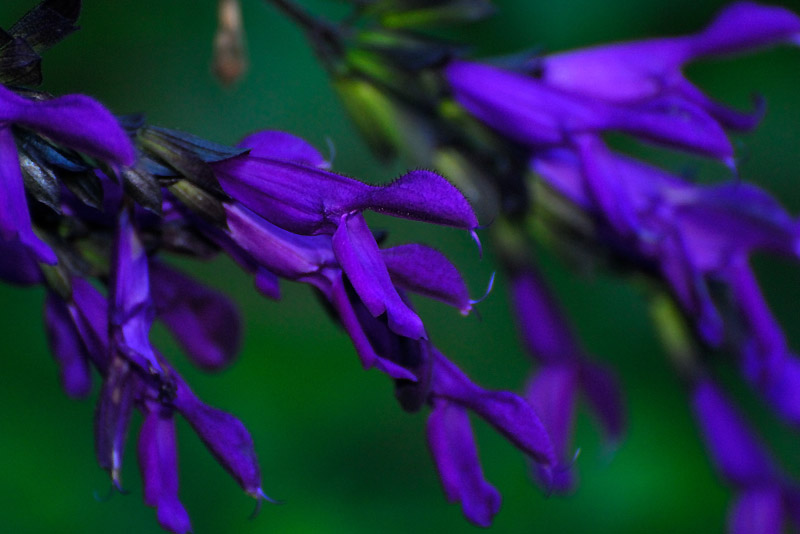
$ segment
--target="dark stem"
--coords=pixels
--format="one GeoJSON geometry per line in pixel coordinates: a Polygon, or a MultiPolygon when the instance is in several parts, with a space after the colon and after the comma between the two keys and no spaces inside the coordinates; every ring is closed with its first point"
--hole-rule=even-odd
{"type": "Polygon", "coordinates": [[[265,0],[265,2],[270,3],[279,9],[305,31],[320,58],[329,66],[344,53],[343,37],[341,28],[325,20],[311,14],[291,0],[265,0]]]}

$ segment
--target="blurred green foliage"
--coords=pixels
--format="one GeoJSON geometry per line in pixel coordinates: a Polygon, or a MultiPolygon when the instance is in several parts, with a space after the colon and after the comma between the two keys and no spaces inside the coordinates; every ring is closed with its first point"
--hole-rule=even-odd
{"type": "MultiPolygon", "coordinates": [[[[186,424],[179,424],[181,495],[197,532],[347,533],[472,532],[457,505],[446,504],[424,442],[424,414],[406,415],[396,405],[388,378],[361,369],[347,337],[330,322],[306,287],[285,284],[282,302],[270,302],[256,295],[251,280],[227,260],[207,264],[177,263],[236,298],[245,319],[245,345],[236,365],[215,377],[190,369],[162,328],[152,335],[206,402],[237,414],[250,428],[262,463],[265,491],[286,504],[266,507],[255,521],[247,519],[254,505],[216,463],[186,424]]],[[[247,77],[232,89],[223,89],[210,74],[211,43],[216,23],[216,2],[144,0],[86,1],[78,32],[44,55],[45,89],[57,94],[80,92],[95,96],[117,113],[145,111],[151,123],[184,130],[227,144],[258,128],[290,130],[325,150],[327,138],[335,145],[334,169],[375,182],[388,181],[402,170],[399,164],[383,167],[366,150],[300,32],[262,0],[242,0],[251,62],[247,77]]],[[[477,426],[486,475],[505,497],[493,533],[561,532],[721,532],[730,492],[721,486],[701,446],[679,381],[673,376],[648,321],[643,293],[622,280],[600,273],[587,278],[576,275],[545,253],[542,265],[591,353],[616,365],[628,397],[630,426],[627,438],[613,455],[604,450],[589,419],[581,415],[576,438],[581,485],[574,496],[550,499],[531,484],[523,457],[479,421],[477,426]]],[[[41,325],[42,290],[1,287],[0,337],[3,341],[0,454],[4,459],[0,484],[0,532],[135,533],[159,531],[154,511],[142,505],[132,432],[123,482],[132,494],[104,499],[109,483],[94,461],[92,429],[93,401],[71,402],[60,391],[41,325]]],[[[502,54],[533,47],[556,50],[607,41],[691,32],[703,26],[724,2],[589,0],[561,2],[511,0],[495,2],[500,11],[493,19],[457,31],[480,55],[502,54]]],[[[762,127],[755,133],[737,138],[744,177],[772,190],[795,214],[800,208],[800,50],[783,48],[747,57],[694,64],[687,73],[720,100],[746,107],[752,92],[765,94],[769,108],[762,127]]],[[[480,306],[480,316],[464,317],[440,305],[420,302],[420,311],[437,345],[484,386],[520,389],[529,371],[529,360],[519,347],[501,279],[490,298],[480,306]]],[[[375,218],[374,223],[390,229],[392,242],[424,240],[445,251],[463,271],[474,294],[480,294],[494,268],[491,249],[481,261],[465,233],[375,218]]],[[[800,348],[796,303],[800,300],[799,267],[765,258],[757,262],[765,289],[793,344],[800,348]]],[[[796,434],[766,417],[763,405],[746,393],[745,411],[768,436],[791,468],[800,466],[796,434]]],[[[34,0],[6,0],[0,4],[0,25],[7,27],[34,4],[34,0]]],[[[660,152],[654,156],[674,170],[693,171],[694,161],[660,152]]],[[[316,13],[338,15],[345,6],[331,0],[302,2],[316,13]]]]}

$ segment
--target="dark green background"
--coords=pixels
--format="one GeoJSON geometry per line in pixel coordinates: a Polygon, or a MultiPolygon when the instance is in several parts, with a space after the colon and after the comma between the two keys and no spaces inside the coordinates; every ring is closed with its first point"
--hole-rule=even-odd
{"type": "MultiPolygon", "coordinates": [[[[152,338],[182,370],[203,400],[239,415],[252,432],[261,462],[265,491],[286,504],[265,507],[258,518],[248,522],[253,503],[220,468],[185,423],[179,422],[181,495],[197,532],[348,533],[473,531],[457,506],[446,504],[424,442],[424,414],[406,415],[395,405],[390,382],[376,371],[363,372],[346,336],[327,319],[306,287],[284,284],[284,299],[276,304],[257,296],[250,280],[226,260],[201,265],[182,263],[210,284],[234,296],[245,316],[244,348],[237,364],[217,377],[190,370],[163,329],[157,327],[152,338]]],[[[262,1],[243,0],[251,62],[247,78],[233,90],[220,89],[209,69],[216,3],[210,0],[87,0],[80,23],[83,28],[45,56],[45,88],[55,93],[82,92],[95,96],[116,112],[146,111],[152,123],[186,130],[226,144],[258,128],[291,130],[323,148],[330,137],[336,147],[335,169],[376,182],[389,181],[403,166],[383,167],[366,151],[299,32],[262,1]]],[[[628,282],[599,273],[587,279],[575,276],[547,256],[543,263],[590,352],[618,367],[629,402],[630,425],[627,437],[613,457],[605,454],[591,421],[582,413],[575,443],[583,449],[577,462],[582,481],[575,496],[549,499],[531,484],[524,457],[478,420],[476,425],[486,476],[503,493],[503,505],[493,527],[493,532],[721,532],[730,492],[720,485],[699,442],[680,382],[674,377],[649,325],[644,295],[628,282]]],[[[93,400],[75,402],[63,396],[43,336],[40,289],[0,288],[0,336],[3,356],[0,377],[0,532],[156,532],[155,513],[142,504],[134,451],[136,431],[131,434],[124,482],[132,494],[98,502],[92,492],[106,494],[109,481],[94,461],[92,430],[93,400]]],[[[639,1],[497,1],[501,14],[462,33],[484,54],[499,54],[539,45],[554,50],[613,40],[692,32],[701,27],[723,3],[682,0],[639,1]]],[[[774,191],[794,214],[800,209],[800,51],[783,47],[750,57],[693,64],[688,74],[712,94],[730,103],[746,107],[751,91],[765,94],[770,107],[763,125],[755,134],[737,137],[744,177],[774,191]]],[[[420,311],[439,347],[484,386],[519,390],[529,371],[528,357],[519,349],[505,295],[506,282],[499,279],[493,295],[479,307],[481,317],[463,317],[444,306],[420,302],[420,311]]],[[[394,241],[424,240],[445,251],[464,272],[474,294],[480,294],[495,264],[490,248],[481,261],[464,232],[375,218],[374,224],[392,229],[394,241]]],[[[800,298],[797,266],[787,261],[758,257],[758,268],[767,292],[795,347],[800,346],[796,304],[800,298]]],[[[745,391],[745,410],[781,453],[787,466],[800,466],[796,433],[779,424],[745,391]]],[[[0,26],[9,27],[34,1],[6,0],[0,3],[0,26]]],[[[342,12],[340,3],[309,0],[308,7],[324,13],[342,12]]],[[[692,163],[674,154],[668,160],[673,170],[692,163]]]]}

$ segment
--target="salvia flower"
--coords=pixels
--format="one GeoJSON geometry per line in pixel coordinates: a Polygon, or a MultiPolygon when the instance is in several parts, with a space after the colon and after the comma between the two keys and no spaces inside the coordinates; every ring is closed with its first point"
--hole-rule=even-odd
{"type": "Polygon", "coordinates": [[[734,534],[777,534],[783,531],[784,524],[790,520],[795,527],[800,527],[798,509],[798,487],[785,476],[775,464],[766,450],[717,386],[708,378],[701,378],[693,385],[692,400],[694,412],[713,462],[723,478],[734,487],[737,493],[729,514],[729,533],[734,534]]]}
{"type": "Polygon", "coordinates": [[[741,346],[744,375],[760,389],[782,415],[792,421],[798,421],[800,403],[792,393],[798,380],[797,359],[790,351],[781,328],[769,310],[749,265],[749,256],[756,251],[766,251],[795,258],[800,254],[800,225],[776,200],[757,187],[740,181],[704,186],[693,184],[654,166],[613,152],[598,142],[591,153],[581,160],[576,154],[562,150],[543,153],[535,158],[533,165],[547,185],[588,213],[594,213],[605,224],[611,224],[604,211],[587,192],[586,175],[595,172],[597,179],[616,185],[618,194],[609,209],[626,210],[634,224],[634,233],[617,242],[615,246],[627,249],[629,257],[637,257],[642,265],[655,265],[705,343],[717,346],[726,338],[736,341],[738,327],[736,323],[726,325],[710,289],[712,283],[727,285],[738,315],[743,319],[746,337],[741,346]]]}
{"type": "Polygon", "coordinates": [[[589,361],[571,331],[556,302],[550,294],[539,273],[531,264],[512,273],[511,290],[512,300],[521,335],[528,351],[541,365],[528,384],[526,396],[541,418],[553,441],[558,460],[556,465],[546,470],[537,464],[534,473],[541,485],[548,490],[567,492],[574,488],[572,437],[578,394],[582,393],[602,427],[611,447],[621,439],[625,424],[625,416],[619,387],[613,374],[600,365],[589,361]]]}
{"type": "Polygon", "coordinates": [[[697,34],[680,37],[661,38],[599,46],[548,55],[533,61],[539,77],[549,86],[574,94],[592,97],[612,102],[629,104],[667,96],[672,97],[677,111],[686,105],[692,108],[699,106],[727,128],[746,130],[755,126],[763,110],[750,114],[741,113],[714,102],[684,77],[681,68],[691,61],[707,57],[730,54],[785,42],[800,44],[800,17],[785,8],[761,5],[751,2],[737,2],[725,8],[707,28],[697,34]]]}
{"type": "Polygon", "coordinates": [[[226,192],[248,209],[272,225],[297,235],[331,235],[330,245],[337,262],[347,274],[351,284],[374,316],[386,313],[391,327],[399,334],[415,339],[427,337],[421,320],[402,300],[395,289],[374,237],[363,218],[362,211],[368,209],[400,217],[463,228],[475,232],[477,220],[469,204],[460,192],[442,177],[430,171],[414,171],[385,186],[373,186],[321,169],[325,159],[303,141],[284,134],[263,132],[246,138],[240,145],[251,148],[250,153],[214,164],[214,170],[226,192]]]}
{"type": "Polygon", "coordinates": [[[180,377],[158,353],[153,353],[159,361],[160,374],[154,374],[130,362],[109,344],[109,303],[101,293],[84,279],[72,280],[72,301],[64,303],[80,336],[85,352],[104,377],[95,419],[96,443],[99,464],[110,471],[115,486],[121,488],[120,474],[124,455],[124,446],[133,409],[138,408],[145,416],[139,439],[138,456],[143,478],[146,504],[157,507],[159,521],[163,527],[176,533],[190,531],[188,516],[177,498],[177,462],[174,449],[174,414],[179,413],[187,420],[215,457],[247,493],[259,499],[266,497],[261,490],[260,472],[251,437],[241,422],[233,416],[209,406],[199,400],[180,377]]]}
{"type": "Polygon", "coordinates": [[[118,167],[131,165],[135,158],[133,146],[125,133],[111,114],[96,101],[83,95],[71,95],[40,101],[29,100],[0,85],[0,184],[2,188],[0,211],[0,236],[6,241],[18,240],[27,247],[39,261],[52,264],[56,262],[56,257],[51,249],[37,237],[32,228],[18,156],[13,127],[22,128],[43,136],[62,146],[101,160],[118,167]]]}

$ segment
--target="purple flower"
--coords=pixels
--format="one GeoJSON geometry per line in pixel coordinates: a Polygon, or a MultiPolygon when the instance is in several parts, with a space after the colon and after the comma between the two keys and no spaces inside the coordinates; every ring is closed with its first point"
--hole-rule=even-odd
{"type": "Polygon", "coordinates": [[[303,140],[289,134],[267,131],[246,137],[239,146],[252,149],[248,154],[214,163],[213,168],[224,190],[243,205],[277,226],[298,234],[309,235],[334,234],[348,216],[358,212],[369,210],[409,219],[473,230],[478,226],[477,220],[465,197],[444,178],[430,171],[413,171],[384,186],[374,186],[322,169],[328,165],[322,156],[303,140]]]}
{"type": "Polygon", "coordinates": [[[37,101],[28,100],[0,85],[0,188],[4,192],[0,197],[0,237],[6,241],[18,241],[30,249],[39,261],[51,264],[56,263],[56,256],[50,248],[36,236],[32,229],[12,126],[19,126],[43,135],[57,143],[87,155],[107,162],[113,166],[127,166],[133,164],[135,157],[134,149],[128,137],[111,114],[96,101],[83,95],[69,95],[49,100],[37,101]]]}
{"type": "MultiPolygon", "coordinates": [[[[413,378],[413,374],[391,362],[376,352],[355,312],[356,302],[366,307],[373,318],[388,311],[386,316],[389,328],[398,334],[414,339],[423,337],[412,331],[411,336],[394,317],[414,317],[407,322],[415,325],[419,318],[398,293],[398,287],[436,298],[467,312],[471,306],[464,283],[457,271],[440,253],[421,245],[404,245],[384,250],[378,249],[377,244],[364,255],[359,255],[359,250],[352,251],[343,246],[345,260],[340,265],[331,236],[324,235],[308,236],[295,234],[274,225],[242,206],[229,203],[226,208],[230,240],[222,239],[221,244],[243,263],[263,278],[265,272],[290,280],[312,284],[328,298],[353,342],[365,368],[377,367],[396,378],[413,378]],[[348,292],[347,287],[353,289],[355,294],[348,292]]],[[[369,232],[361,226],[360,215],[355,217],[358,231],[369,232]]],[[[363,236],[366,243],[374,243],[374,238],[363,236]]]]}
{"type": "Polygon", "coordinates": [[[447,498],[451,502],[460,502],[465,516],[472,522],[483,527],[488,527],[499,510],[501,502],[501,497],[498,491],[484,479],[477,452],[477,448],[467,412],[463,407],[443,399],[435,399],[428,420],[427,429],[428,443],[447,498]]]}
{"type": "Polygon", "coordinates": [[[692,397],[694,412],[713,461],[719,472],[736,490],[738,494],[731,509],[729,527],[730,534],[779,534],[782,530],[782,525],[789,519],[797,524],[797,487],[788,482],[748,427],[714,383],[707,379],[701,379],[694,386],[692,397]]]}
{"type": "Polygon", "coordinates": [[[127,209],[120,213],[111,268],[109,322],[112,328],[112,343],[114,350],[123,354],[129,361],[134,363],[147,372],[160,372],[161,368],[149,341],[149,332],[155,313],[150,293],[149,271],[147,253],[137,234],[127,209]]]}
{"type": "Polygon", "coordinates": [[[678,109],[675,100],[667,96],[629,105],[602,101],[595,98],[572,94],[557,89],[534,77],[478,63],[455,61],[446,66],[445,74],[457,102],[478,119],[514,141],[535,149],[557,146],[575,146],[586,135],[595,135],[608,131],[621,131],[653,142],[686,150],[732,163],[733,149],[722,127],[710,116],[698,106],[684,104],[678,109]]]}
{"type": "MultiPolygon", "coordinates": [[[[392,330],[413,340],[427,337],[422,322],[399,295],[386,262],[360,211],[368,209],[398,216],[473,230],[478,225],[474,213],[461,193],[439,175],[426,171],[415,171],[386,186],[372,186],[317,168],[325,161],[311,146],[296,137],[276,132],[261,132],[244,140],[253,148],[249,154],[214,164],[214,168],[223,186],[241,205],[227,204],[228,224],[233,240],[271,273],[294,280],[314,279],[317,286],[323,285],[330,296],[334,277],[326,276],[325,267],[341,268],[361,300],[375,317],[385,314],[392,330]],[[275,257],[271,249],[286,252],[275,257]]],[[[411,290],[434,291],[434,296],[455,304],[466,314],[471,306],[457,273],[442,256],[429,251],[424,258],[411,259],[406,248],[406,256],[393,255],[389,260],[407,275],[399,281],[409,284],[411,290]],[[418,266],[413,274],[406,266],[423,265],[422,260],[430,264],[432,272],[418,266]]]]}
{"type": "Polygon", "coordinates": [[[151,259],[149,266],[150,283],[152,288],[152,298],[156,315],[173,334],[193,363],[199,367],[208,370],[218,370],[230,364],[237,355],[241,342],[241,328],[239,315],[234,304],[228,297],[201,284],[161,262],[151,259]]]}
{"type": "Polygon", "coordinates": [[[158,509],[158,520],[163,527],[174,532],[187,532],[190,528],[189,519],[178,499],[177,461],[174,431],[174,413],[180,413],[189,423],[217,460],[233,477],[247,493],[258,499],[267,498],[261,489],[260,471],[251,437],[241,421],[229,414],[208,406],[198,399],[172,367],[157,352],[152,352],[159,362],[160,374],[152,374],[138,364],[130,362],[124,354],[109,343],[109,301],[84,279],[72,279],[72,299],[66,306],[86,353],[103,377],[103,383],[95,415],[96,451],[100,465],[109,471],[116,487],[121,488],[120,474],[123,462],[126,437],[133,409],[137,408],[145,415],[138,443],[139,466],[142,472],[145,503],[158,509]]]}
{"type": "Polygon", "coordinates": [[[156,507],[158,520],[165,529],[178,534],[192,531],[188,514],[178,498],[178,467],[174,419],[172,410],[153,402],[145,403],[147,408],[140,431],[137,448],[139,465],[143,482],[143,497],[146,505],[156,507]]]}
{"type": "Polygon", "coordinates": [[[654,166],[611,152],[598,140],[592,143],[591,150],[578,154],[564,150],[545,151],[533,158],[533,167],[549,186],[586,212],[623,234],[618,239],[645,263],[654,262],[682,306],[696,322],[697,330],[708,343],[719,344],[724,334],[722,319],[710,296],[707,284],[711,277],[724,280],[735,263],[755,250],[765,250],[795,257],[800,249],[797,222],[785,212],[774,199],[755,186],[740,182],[708,186],[693,185],[654,166]],[[605,190],[600,184],[610,185],[605,190]]]}
{"type": "Polygon", "coordinates": [[[61,298],[52,293],[48,293],[45,301],[44,320],[49,346],[59,366],[61,384],[68,396],[75,398],[87,397],[91,390],[91,371],[89,365],[89,356],[80,333],[73,320],[68,306],[61,298]]]}
{"type": "Polygon", "coordinates": [[[764,6],[750,2],[737,2],[725,8],[707,28],[697,34],[681,37],[649,39],[641,41],[598,46],[554,54],[533,61],[543,82],[552,87],[574,94],[617,103],[632,104],[656,98],[671,97],[679,109],[686,105],[692,108],[699,106],[727,128],[748,129],[756,126],[762,110],[749,114],[737,112],[711,100],[685,78],[681,70],[687,63],[704,57],[730,54],[784,42],[800,43],[800,17],[781,7],[764,6]]]}
{"type": "Polygon", "coordinates": [[[532,406],[522,398],[510,392],[484,390],[469,380],[467,376],[437,350],[431,346],[433,359],[430,400],[433,410],[429,417],[427,430],[429,447],[434,458],[448,501],[460,501],[465,517],[479,526],[489,526],[500,505],[500,496],[496,489],[485,481],[477,455],[477,450],[466,410],[470,410],[485,420],[517,447],[535,461],[544,476],[556,465],[557,459],[553,441],[532,406]]]}
{"type": "Polygon", "coordinates": [[[534,473],[540,484],[550,490],[567,492],[574,488],[574,479],[571,467],[574,457],[572,442],[575,412],[579,390],[583,394],[595,414],[612,446],[621,439],[625,424],[625,416],[619,387],[614,375],[599,365],[589,362],[570,330],[569,326],[536,269],[530,264],[512,274],[511,295],[522,338],[528,351],[541,365],[526,389],[526,398],[536,410],[550,435],[557,455],[557,464],[544,470],[540,464],[535,466],[534,473]]]}

